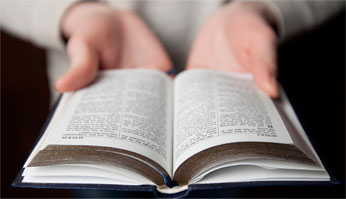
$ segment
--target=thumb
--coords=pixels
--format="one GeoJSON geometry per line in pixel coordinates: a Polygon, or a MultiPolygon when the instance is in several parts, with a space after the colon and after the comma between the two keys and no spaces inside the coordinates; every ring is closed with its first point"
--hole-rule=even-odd
{"type": "Polygon", "coordinates": [[[67,48],[67,52],[70,58],[71,62],[71,66],[68,72],[66,73],[56,81],[55,86],[56,90],[60,92],[73,91],[81,88],[86,86],[93,81],[96,76],[98,69],[98,59],[96,50],[89,45],[84,41],[80,39],[75,37],[71,37],[68,43],[67,48]]]}
{"type": "Polygon", "coordinates": [[[269,42],[265,40],[257,44],[259,44],[255,49],[253,53],[253,61],[252,59],[253,67],[253,73],[255,82],[258,87],[272,98],[279,98],[279,93],[278,84],[276,79],[277,73],[277,63],[276,46],[274,42],[269,42]]]}

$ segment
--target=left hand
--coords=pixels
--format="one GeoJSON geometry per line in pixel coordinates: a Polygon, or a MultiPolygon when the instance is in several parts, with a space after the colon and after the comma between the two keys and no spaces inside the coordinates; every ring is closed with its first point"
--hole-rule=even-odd
{"type": "Polygon", "coordinates": [[[135,12],[118,10],[111,8],[108,4],[101,2],[93,2],[85,1],[77,3],[67,10],[62,20],[61,26],[62,32],[69,39],[67,45],[67,52],[71,61],[71,65],[70,70],[59,79],[55,85],[56,90],[60,92],[74,91],[84,87],[91,83],[95,78],[99,70],[114,68],[134,68],[139,67],[146,68],[150,68],[166,72],[171,68],[171,60],[161,44],[155,35],[138,15],[135,12]]]}
{"type": "Polygon", "coordinates": [[[245,72],[253,74],[255,82],[259,88],[273,98],[277,98],[279,94],[276,78],[277,69],[276,58],[277,35],[273,29],[269,24],[268,20],[270,16],[269,12],[264,4],[260,2],[232,2],[219,9],[212,15],[208,19],[200,31],[192,47],[187,64],[187,69],[200,68],[220,69],[235,72],[245,72]]]}

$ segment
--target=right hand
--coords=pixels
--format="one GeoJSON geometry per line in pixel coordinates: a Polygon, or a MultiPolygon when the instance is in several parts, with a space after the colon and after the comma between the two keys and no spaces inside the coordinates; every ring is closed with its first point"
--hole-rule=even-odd
{"type": "Polygon", "coordinates": [[[120,68],[134,68],[138,67],[145,68],[151,68],[163,71],[168,71],[171,66],[171,61],[157,38],[137,15],[129,11],[114,10],[105,4],[94,2],[85,2],[83,3],[78,3],[70,8],[63,17],[61,27],[63,34],[68,38],[67,51],[71,61],[71,66],[68,72],[58,79],[55,85],[56,90],[60,92],[73,91],[86,86],[94,80],[99,69],[120,68]]]}
{"type": "Polygon", "coordinates": [[[271,26],[269,22],[274,21],[274,17],[268,9],[262,2],[250,1],[235,1],[227,4],[215,11],[206,22],[197,36],[190,53],[188,62],[187,69],[200,68],[206,68],[238,72],[249,73],[253,74],[256,85],[264,92],[273,98],[277,98],[279,94],[278,82],[276,81],[277,67],[276,59],[277,55],[277,36],[274,30],[271,26]]]}

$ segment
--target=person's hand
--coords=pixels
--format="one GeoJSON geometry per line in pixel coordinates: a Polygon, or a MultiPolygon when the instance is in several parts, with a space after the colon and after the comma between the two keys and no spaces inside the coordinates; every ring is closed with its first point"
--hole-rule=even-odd
{"type": "Polygon", "coordinates": [[[273,98],[275,98],[279,95],[276,77],[277,68],[276,63],[276,54],[277,36],[273,29],[269,24],[273,18],[270,14],[267,9],[262,3],[250,2],[245,2],[239,3],[235,2],[226,5],[219,9],[212,15],[208,19],[197,36],[190,53],[187,65],[187,69],[198,68],[209,68],[225,70],[236,72],[247,72],[253,74],[255,82],[259,88],[273,98]]]}
{"type": "Polygon", "coordinates": [[[57,80],[55,87],[58,92],[73,91],[86,86],[93,81],[99,69],[118,68],[132,68],[137,67],[157,69],[163,71],[169,70],[171,66],[171,62],[167,54],[158,40],[141,19],[132,12],[126,11],[115,10],[102,3],[88,2],[78,3],[70,8],[65,14],[62,20],[61,27],[63,34],[68,38],[67,51],[71,61],[71,66],[69,71],[57,80]]]}

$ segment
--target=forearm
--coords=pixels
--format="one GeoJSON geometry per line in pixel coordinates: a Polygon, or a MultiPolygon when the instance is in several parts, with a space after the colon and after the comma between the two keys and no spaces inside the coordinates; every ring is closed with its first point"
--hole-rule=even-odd
{"type": "MultiPolygon", "coordinates": [[[[1,28],[25,40],[27,40],[39,46],[51,49],[63,50],[65,48],[61,31],[61,22],[66,11],[77,2],[84,2],[80,0],[8,0],[4,0],[1,5],[2,6],[1,13],[2,20],[1,21],[1,28]]],[[[110,0],[104,2],[111,4],[111,6],[120,9],[130,9],[132,5],[131,1],[120,0],[114,1],[110,0]]]]}
{"type": "Polygon", "coordinates": [[[52,0],[48,1],[28,0],[10,0],[2,2],[2,28],[17,36],[43,47],[57,49],[63,49],[64,47],[61,36],[60,26],[60,22],[63,15],[66,9],[77,0],[52,0]]]}
{"type": "Polygon", "coordinates": [[[279,37],[281,41],[285,40],[299,33],[312,29],[326,21],[333,16],[344,9],[345,3],[344,1],[289,1],[287,0],[283,1],[275,0],[270,1],[264,1],[276,16],[278,27],[279,37]]]}

